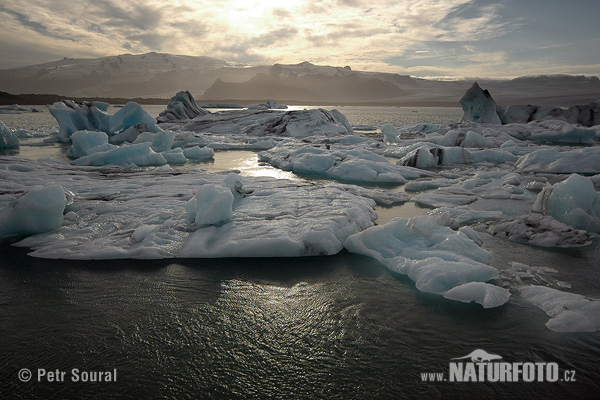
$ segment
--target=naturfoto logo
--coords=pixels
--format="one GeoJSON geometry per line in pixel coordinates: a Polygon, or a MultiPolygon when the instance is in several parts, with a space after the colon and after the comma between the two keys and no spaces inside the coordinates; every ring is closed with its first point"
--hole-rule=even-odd
{"type": "Polygon", "coordinates": [[[421,380],[425,382],[539,382],[575,381],[575,370],[566,370],[561,374],[557,363],[553,362],[507,362],[499,355],[489,353],[481,349],[477,349],[464,356],[452,358],[449,364],[449,371],[447,376],[443,373],[421,373],[421,380]]]}

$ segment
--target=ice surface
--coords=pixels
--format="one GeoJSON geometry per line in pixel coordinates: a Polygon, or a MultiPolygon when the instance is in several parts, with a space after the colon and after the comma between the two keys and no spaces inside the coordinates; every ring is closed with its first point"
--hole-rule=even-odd
{"type": "Polygon", "coordinates": [[[521,296],[544,311],[551,319],[545,324],[550,330],[558,332],[592,332],[600,330],[600,300],[589,298],[578,294],[561,291],[553,288],[542,286],[525,286],[520,289],[521,296]]]}
{"type": "Polygon", "coordinates": [[[148,142],[134,144],[125,144],[119,147],[115,147],[109,150],[94,152],[89,155],[84,156],[72,161],[72,165],[85,166],[101,166],[109,164],[123,166],[137,166],[141,167],[148,166],[161,166],[168,162],[162,154],[154,152],[151,147],[152,143],[148,142]]]}
{"type": "Polygon", "coordinates": [[[531,211],[550,215],[557,220],[575,228],[596,232],[600,232],[600,193],[595,191],[593,182],[589,178],[576,174],[572,174],[567,179],[552,186],[547,186],[540,192],[531,211]]]}
{"type": "Polygon", "coordinates": [[[61,226],[63,218],[63,212],[65,208],[67,200],[63,188],[59,185],[52,185],[33,189],[28,191],[22,196],[9,203],[8,206],[0,210],[0,237],[4,237],[36,234],[54,230],[61,226]]]}
{"type": "Polygon", "coordinates": [[[129,129],[136,129],[138,133],[145,131],[157,132],[161,130],[156,125],[156,120],[151,116],[138,104],[134,102],[130,102],[112,115],[107,114],[109,104],[100,102],[85,102],[78,104],[69,100],[64,100],[49,106],[49,111],[56,119],[59,124],[60,130],[56,138],[67,143],[74,132],[82,130],[93,131],[101,131],[111,136],[129,129]]]}
{"type": "Polygon", "coordinates": [[[15,134],[0,120],[0,149],[19,147],[19,140],[15,134]]]}
{"type": "Polygon", "coordinates": [[[175,120],[185,120],[192,119],[198,116],[209,114],[209,111],[199,107],[191,93],[187,91],[181,91],[175,94],[170,100],[166,110],[162,111],[157,119],[158,122],[167,122],[175,120]]]}
{"type": "Polygon", "coordinates": [[[414,179],[425,176],[435,176],[436,174],[430,173],[413,168],[395,165],[389,162],[386,158],[365,149],[341,150],[335,150],[321,147],[309,146],[298,147],[296,143],[288,141],[266,151],[259,153],[259,159],[285,171],[291,171],[298,174],[308,174],[348,182],[358,182],[400,184],[405,183],[409,179],[414,179]]]}
{"type": "Polygon", "coordinates": [[[463,115],[460,121],[471,121],[483,123],[498,124],[502,124],[497,113],[497,105],[487,90],[482,90],[475,81],[472,86],[459,101],[463,110],[463,115]]]}
{"type": "MultiPolygon", "coordinates": [[[[244,177],[243,181],[219,174],[206,174],[195,171],[171,173],[167,172],[123,169],[118,167],[84,168],[57,163],[35,162],[3,156],[0,171],[4,192],[0,194],[0,206],[7,206],[15,197],[8,194],[42,187],[49,181],[55,182],[73,193],[73,202],[64,208],[67,215],[58,229],[26,238],[16,245],[31,248],[34,256],[48,258],[83,259],[210,257],[288,257],[335,254],[343,248],[343,241],[350,235],[371,227],[376,217],[374,200],[354,195],[345,189],[297,181],[244,177]],[[186,203],[192,198],[196,197],[200,187],[213,184],[222,193],[235,191],[231,218],[219,225],[198,226],[187,217],[186,203]]],[[[149,142],[131,146],[146,146],[149,150],[149,142]]],[[[207,201],[202,201],[197,204],[207,205],[207,201]]]]}
{"type": "Polygon", "coordinates": [[[208,225],[215,225],[224,223],[231,219],[233,215],[233,205],[234,197],[231,190],[226,187],[219,187],[212,184],[205,184],[200,187],[193,198],[188,201],[186,207],[188,218],[194,221],[196,225],[200,227],[208,225]]]}
{"type": "MultiPolygon", "coordinates": [[[[432,216],[419,216],[408,219],[397,218],[383,225],[373,227],[349,237],[343,244],[351,252],[370,256],[376,259],[392,271],[406,275],[415,282],[417,289],[425,292],[443,295],[452,289],[470,282],[484,282],[498,277],[498,270],[488,265],[492,256],[464,233],[439,224],[441,218],[432,216]]],[[[481,290],[460,290],[460,301],[482,301],[481,290]]],[[[497,301],[494,306],[502,305],[497,301]]]]}
{"type": "Polygon", "coordinates": [[[515,165],[521,172],[533,173],[537,172],[548,173],[565,173],[594,174],[600,172],[600,147],[589,147],[581,149],[561,151],[555,148],[540,149],[532,152],[519,158],[515,165]]]}
{"type": "Polygon", "coordinates": [[[463,206],[475,202],[478,198],[478,196],[470,190],[458,187],[448,187],[439,189],[433,192],[423,193],[414,197],[416,203],[422,206],[432,208],[446,207],[463,206]]]}
{"type": "Polygon", "coordinates": [[[577,247],[587,245],[591,243],[591,237],[586,231],[575,229],[556,220],[549,215],[533,214],[528,214],[510,220],[495,222],[487,224],[487,232],[492,235],[507,239],[512,241],[544,247],[577,247]]]}
{"type": "Polygon", "coordinates": [[[253,136],[278,136],[303,137],[316,135],[323,136],[332,136],[348,134],[352,134],[353,130],[345,116],[337,110],[311,109],[312,110],[289,111],[285,112],[268,110],[238,110],[215,113],[197,117],[183,127],[187,130],[197,132],[241,134],[253,136]]]}
{"type": "Polygon", "coordinates": [[[117,147],[108,143],[108,136],[106,133],[98,131],[77,131],[71,135],[72,144],[67,152],[67,156],[73,158],[78,158],[98,152],[105,152],[117,147]]]}
{"type": "Polygon", "coordinates": [[[585,105],[575,105],[568,107],[555,107],[527,105],[511,105],[505,108],[499,108],[498,113],[503,124],[516,123],[527,123],[534,120],[542,120],[550,118],[564,121],[574,125],[579,124],[584,126],[588,126],[600,125],[600,101],[596,101],[585,105]]]}
{"type": "Polygon", "coordinates": [[[215,153],[213,149],[205,147],[194,146],[194,147],[183,149],[183,155],[189,159],[197,159],[195,160],[208,159],[214,157],[215,153]]]}
{"type": "Polygon", "coordinates": [[[503,288],[483,282],[469,282],[453,288],[444,293],[443,297],[453,300],[464,302],[475,302],[480,304],[485,308],[492,308],[500,306],[504,304],[509,300],[510,292],[503,288]]]}

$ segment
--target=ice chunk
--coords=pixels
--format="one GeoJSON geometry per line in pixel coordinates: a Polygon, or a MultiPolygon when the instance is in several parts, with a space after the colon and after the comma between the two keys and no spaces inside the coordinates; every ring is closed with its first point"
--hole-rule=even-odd
{"type": "Polygon", "coordinates": [[[462,285],[455,287],[444,293],[443,297],[450,299],[463,302],[475,302],[480,304],[485,308],[492,308],[500,306],[504,304],[509,300],[510,292],[503,288],[483,282],[469,282],[462,285]]]}
{"type": "Polygon", "coordinates": [[[134,125],[144,124],[150,132],[159,132],[160,130],[156,125],[156,120],[141,107],[138,103],[132,102],[128,102],[125,106],[121,108],[109,118],[109,131],[112,133],[120,132],[134,125]]]}
{"type": "Polygon", "coordinates": [[[196,117],[183,128],[187,130],[197,132],[224,133],[240,133],[252,136],[287,136],[291,137],[324,136],[332,136],[352,134],[353,130],[345,116],[337,110],[312,109],[308,110],[289,111],[241,110],[227,111],[196,117]]]}
{"type": "Polygon", "coordinates": [[[457,206],[455,207],[442,207],[436,208],[428,213],[430,215],[434,215],[441,216],[446,214],[448,219],[447,225],[454,229],[463,225],[495,220],[501,217],[502,213],[501,211],[477,211],[472,209],[467,206],[457,206]]]}
{"type": "Polygon", "coordinates": [[[110,136],[135,127],[138,132],[145,131],[157,132],[161,130],[156,125],[156,120],[147,113],[139,104],[132,102],[128,103],[113,115],[106,114],[109,104],[98,102],[85,102],[78,104],[69,100],[64,100],[49,106],[49,111],[56,119],[59,124],[60,130],[57,138],[62,141],[67,142],[72,134],[77,131],[83,130],[104,132],[110,136]]]}
{"type": "Polygon", "coordinates": [[[20,235],[31,235],[51,231],[60,227],[63,219],[63,214],[66,204],[66,197],[63,188],[59,185],[53,185],[37,189],[29,190],[26,194],[10,203],[8,207],[0,210],[0,237],[4,237],[20,235]]]}
{"type": "Polygon", "coordinates": [[[79,104],[69,100],[63,100],[48,107],[50,112],[58,122],[60,130],[57,138],[62,141],[67,142],[73,133],[80,130],[101,131],[108,134],[111,133],[109,126],[111,116],[106,113],[108,107],[108,103],[86,102],[79,104]]]}
{"type": "Polygon", "coordinates": [[[175,94],[170,100],[166,110],[162,111],[157,119],[158,122],[167,122],[175,120],[183,120],[192,119],[198,116],[209,114],[211,112],[199,107],[191,93],[187,90],[185,91],[181,91],[175,94]]]}
{"type": "Polygon", "coordinates": [[[497,113],[497,105],[487,90],[482,90],[475,81],[472,86],[459,101],[463,110],[463,115],[460,121],[471,121],[480,123],[501,124],[500,118],[497,113]]]}
{"type": "Polygon", "coordinates": [[[572,174],[567,179],[552,186],[547,186],[539,193],[533,206],[532,211],[550,215],[557,220],[575,228],[596,232],[600,232],[600,193],[595,191],[593,182],[589,178],[576,174],[572,174]]]}
{"type": "Polygon", "coordinates": [[[184,164],[188,162],[188,160],[185,156],[183,152],[183,149],[179,148],[177,148],[161,153],[161,154],[166,160],[169,164],[184,164]]]}
{"type": "Polygon", "coordinates": [[[72,144],[67,152],[67,156],[73,158],[78,158],[98,152],[108,151],[116,147],[116,146],[108,144],[108,136],[106,133],[98,131],[77,131],[71,135],[72,144]]]}
{"type": "Polygon", "coordinates": [[[581,149],[568,151],[560,151],[555,148],[543,149],[537,150],[519,158],[515,165],[519,169],[524,172],[533,173],[537,172],[548,173],[569,173],[594,174],[600,171],[600,147],[590,147],[581,149]]]}
{"type": "Polygon", "coordinates": [[[184,156],[189,159],[199,160],[212,158],[216,154],[212,148],[195,146],[193,147],[184,149],[183,152],[184,156]]]}
{"type": "Polygon", "coordinates": [[[292,171],[296,173],[319,175],[326,178],[349,182],[358,182],[404,184],[408,179],[414,179],[426,176],[438,176],[436,174],[409,167],[393,165],[386,158],[365,149],[339,150],[332,150],[325,148],[309,146],[298,147],[295,143],[286,142],[266,151],[259,153],[259,159],[285,171],[292,171]]]}
{"type": "Polygon", "coordinates": [[[542,120],[546,118],[560,119],[572,124],[580,124],[584,126],[592,126],[600,124],[600,103],[596,101],[585,105],[575,105],[568,107],[556,107],[525,105],[513,105],[499,109],[499,115],[503,124],[516,123],[525,123],[535,120],[542,120]]]}
{"type": "Polygon", "coordinates": [[[461,143],[461,147],[470,148],[491,148],[495,146],[493,141],[483,136],[476,132],[472,131],[468,131],[464,139],[461,143]]]}
{"type": "Polygon", "coordinates": [[[425,292],[443,295],[451,289],[469,282],[484,282],[498,277],[498,270],[487,265],[491,259],[491,254],[482,248],[465,234],[440,225],[439,218],[431,216],[419,216],[408,219],[397,218],[383,225],[373,227],[349,237],[343,244],[350,252],[372,256],[392,271],[406,275],[415,282],[417,289],[425,292]]]}
{"type": "Polygon", "coordinates": [[[15,134],[9,129],[6,126],[1,120],[0,122],[0,150],[6,148],[13,148],[19,146],[19,140],[15,134]]]}
{"type": "Polygon", "coordinates": [[[521,296],[537,307],[543,310],[551,319],[545,324],[550,330],[558,332],[592,332],[600,330],[600,300],[589,298],[578,294],[565,292],[552,288],[541,286],[525,286],[520,289],[521,296]]]}
{"type": "Polygon", "coordinates": [[[139,143],[148,142],[152,143],[151,148],[156,152],[163,152],[171,150],[175,142],[175,133],[171,131],[164,131],[162,132],[153,133],[149,132],[145,132],[138,135],[134,142],[135,143],[139,143]]]}
{"type": "Polygon", "coordinates": [[[391,124],[387,123],[389,124],[384,124],[381,128],[381,132],[382,132],[384,136],[384,140],[389,143],[393,143],[397,141],[398,139],[399,133],[397,129],[391,124]]]}
{"type": "Polygon", "coordinates": [[[219,187],[213,184],[205,184],[200,187],[196,193],[195,197],[191,199],[186,207],[188,211],[188,216],[194,221],[197,226],[215,225],[226,222],[232,218],[233,214],[233,206],[234,196],[229,188],[219,187]]]}
{"type": "Polygon", "coordinates": [[[415,202],[421,206],[433,208],[444,207],[463,206],[475,202],[478,197],[472,191],[457,187],[449,187],[436,190],[437,191],[420,194],[415,197],[415,202]]]}
{"type": "Polygon", "coordinates": [[[139,167],[150,166],[160,166],[166,164],[167,160],[159,153],[154,152],[151,148],[151,143],[147,142],[138,144],[124,145],[106,151],[96,152],[86,156],[76,159],[70,163],[81,166],[85,165],[94,166],[101,166],[111,164],[113,165],[128,166],[132,164],[139,167]]]}
{"type": "Polygon", "coordinates": [[[575,229],[560,222],[548,215],[534,214],[528,214],[511,220],[491,223],[487,224],[487,232],[492,235],[507,239],[512,241],[544,247],[577,247],[587,245],[591,243],[591,237],[586,231],[575,229]]]}

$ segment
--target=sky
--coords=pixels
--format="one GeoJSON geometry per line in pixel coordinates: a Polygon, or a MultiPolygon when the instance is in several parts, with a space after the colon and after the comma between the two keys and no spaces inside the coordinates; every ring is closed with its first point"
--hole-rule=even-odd
{"type": "Polygon", "coordinates": [[[468,77],[508,78],[525,75],[564,74],[600,75],[600,2],[596,0],[510,0],[506,1],[418,0],[379,0],[281,0],[277,1],[231,0],[204,1],[188,0],[3,0],[0,4],[0,69],[37,64],[64,58],[95,58],[128,53],[139,54],[153,51],[184,55],[207,56],[253,65],[292,64],[307,61],[318,65],[350,66],[355,70],[389,72],[428,78],[455,79],[468,77]]]}

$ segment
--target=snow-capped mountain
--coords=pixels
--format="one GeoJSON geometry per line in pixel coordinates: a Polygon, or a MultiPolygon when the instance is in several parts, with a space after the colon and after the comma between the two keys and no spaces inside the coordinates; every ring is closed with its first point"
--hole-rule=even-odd
{"type": "MultiPolygon", "coordinates": [[[[38,65],[0,70],[0,91],[16,94],[28,93],[49,94],[54,93],[66,97],[161,98],[167,99],[180,90],[189,90],[197,99],[214,100],[263,100],[269,98],[284,101],[313,102],[412,104],[455,104],[474,81],[438,81],[421,79],[390,73],[355,71],[349,66],[325,66],[304,62],[297,64],[276,64],[268,66],[252,66],[209,57],[173,55],[153,52],[139,55],[128,54],[94,59],[65,59],[38,65]]],[[[600,99],[600,80],[595,77],[557,75],[553,76],[527,77],[510,80],[478,80],[482,87],[489,89],[498,104],[524,104],[555,105],[584,104],[600,99]]]]}

